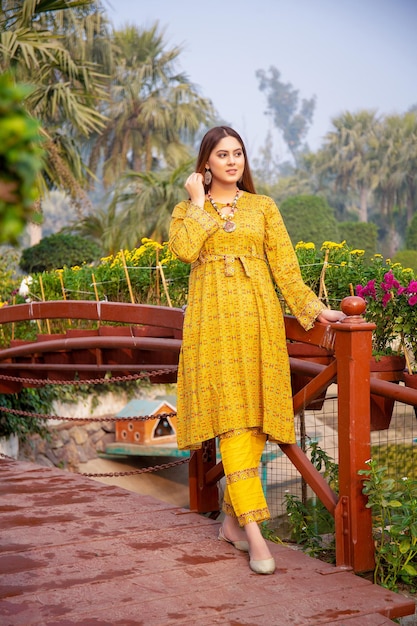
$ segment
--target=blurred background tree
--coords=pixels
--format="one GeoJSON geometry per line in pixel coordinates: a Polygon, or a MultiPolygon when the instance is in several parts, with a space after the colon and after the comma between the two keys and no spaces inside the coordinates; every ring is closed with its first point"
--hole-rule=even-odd
{"type": "MultiPolygon", "coordinates": [[[[167,236],[172,205],[187,196],[182,185],[195,160],[198,144],[207,128],[222,122],[209,99],[200,93],[181,68],[182,46],[167,44],[164,29],[156,23],[147,28],[132,24],[116,30],[108,19],[105,3],[97,0],[22,0],[5,0],[0,6],[0,71],[10,73],[18,85],[32,85],[23,95],[21,104],[26,114],[38,123],[45,156],[37,184],[40,209],[44,220],[43,235],[48,236],[65,229],[66,233],[80,235],[98,243],[102,255],[138,245],[143,236],[163,241],[167,236]]],[[[306,141],[316,109],[316,97],[302,98],[297,88],[283,78],[279,69],[272,65],[255,73],[266,99],[266,112],[272,124],[258,155],[251,158],[258,191],[271,196],[288,213],[285,201],[293,197],[316,197],[326,204],[309,224],[311,238],[304,229],[303,239],[339,239],[364,243],[370,256],[375,250],[391,257],[410,246],[406,241],[417,209],[417,108],[414,104],[405,114],[383,115],[371,110],[346,111],[331,121],[331,126],[318,151],[311,152],[306,141]],[[276,147],[277,139],[284,142],[291,159],[279,159],[276,147]]],[[[31,227],[32,237],[19,235],[20,247],[36,244],[42,232],[31,227]]],[[[11,186],[0,185],[3,201],[14,199],[11,186]]],[[[292,233],[296,227],[288,214],[284,217],[292,233]]]]}
{"type": "Polygon", "coordinates": [[[24,100],[30,92],[26,86],[16,85],[10,74],[4,73],[0,78],[0,244],[10,243],[16,245],[19,237],[29,220],[36,220],[36,213],[35,202],[38,197],[38,179],[42,169],[44,152],[41,144],[40,127],[37,121],[28,114],[23,105],[24,100]]]}

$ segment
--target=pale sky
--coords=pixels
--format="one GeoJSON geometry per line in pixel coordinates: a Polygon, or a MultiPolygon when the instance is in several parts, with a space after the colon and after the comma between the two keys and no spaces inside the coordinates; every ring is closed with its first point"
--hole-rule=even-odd
{"type": "MultiPolygon", "coordinates": [[[[307,139],[311,149],[316,150],[321,144],[322,138],[331,128],[331,119],[344,111],[355,112],[363,108],[373,109],[382,114],[402,114],[417,102],[417,0],[181,0],[107,0],[108,15],[116,28],[132,23],[146,29],[157,21],[165,31],[165,40],[169,46],[182,45],[183,51],[179,58],[180,68],[199,89],[201,95],[210,99],[221,117],[241,134],[252,157],[256,156],[259,146],[263,145],[271,120],[265,114],[266,96],[259,89],[255,72],[259,69],[267,70],[273,64],[281,73],[281,80],[299,90],[300,98],[317,98],[313,124],[307,139]]],[[[285,144],[274,131],[274,151],[280,159],[285,158],[285,144]]]]}

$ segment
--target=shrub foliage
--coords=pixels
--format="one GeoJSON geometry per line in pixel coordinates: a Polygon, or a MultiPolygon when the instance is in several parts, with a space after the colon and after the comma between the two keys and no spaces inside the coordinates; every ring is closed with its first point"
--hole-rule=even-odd
{"type": "Polygon", "coordinates": [[[338,224],[335,218],[333,210],[322,197],[310,195],[300,195],[285,199],[280,206],[280,210],[293,245],[295,245],[300,241],[311,241],[319,248],[324,240],[339,241],[339,233],[338,224]]]}
{"type": "Polygon", "coordinates": [[[23,251],[19,264],[22,270],[27,273],[34,273],[48,271],[65,267],[70,267],[82,265],[84,263],[89,263],[100,257],[101,250],[97,244],[87,239],[76,235],[62,234],[57,233],[44,238],[37,244],[28,248],[23,251]]]}

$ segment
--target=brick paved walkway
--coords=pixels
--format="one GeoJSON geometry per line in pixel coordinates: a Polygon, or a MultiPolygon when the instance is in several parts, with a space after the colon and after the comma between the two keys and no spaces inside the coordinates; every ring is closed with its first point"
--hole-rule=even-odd
{"type": "Polygon", "coordinates": [[[250,572],[246,555],[217,540],[218,523],[178,507],[116,487],[102,484],[85,477],[28,463],[0,459],[0,623],[4,626],[132,626],[185,626],[193,624],[236,626],[295,626],[329,624],[345,624],[349,626],[380,626],[391,623],[393,618],[413,614],[415,606],[411,600],[383,589],[355,575],[314,559],[288,547],[272,544],[271,549],[278,565],[274,576],[260,576],[250,572]]]}

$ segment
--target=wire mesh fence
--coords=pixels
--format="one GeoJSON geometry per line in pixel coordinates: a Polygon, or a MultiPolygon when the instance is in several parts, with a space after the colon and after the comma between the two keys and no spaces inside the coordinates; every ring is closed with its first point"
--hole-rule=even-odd
{"type": "MultiPolygon", "coordinates": [[[[405,477],[412,479],[417,479],[417,408],[400,402],[395,402],[389,429],[371,431],[371,455],[379,465],[388,467],[388,476],[399,484],[405,477]]],[[[280,537],[288,539],[291,532],[287,514],[286,499],[288,495],[295,496],[305,504],[315,503],[316,496],[297,470],[291,463],[276,444],[267,443],[260,467],[260,471],[272,519],[270,525],[280,537]]],[[[337,385],[331,385],[322,406],[319,410],[307,410],[296,418],[297,443],[310,455],[312,444],[316,444],[334,463],[338,463],[337,385]]]]}

